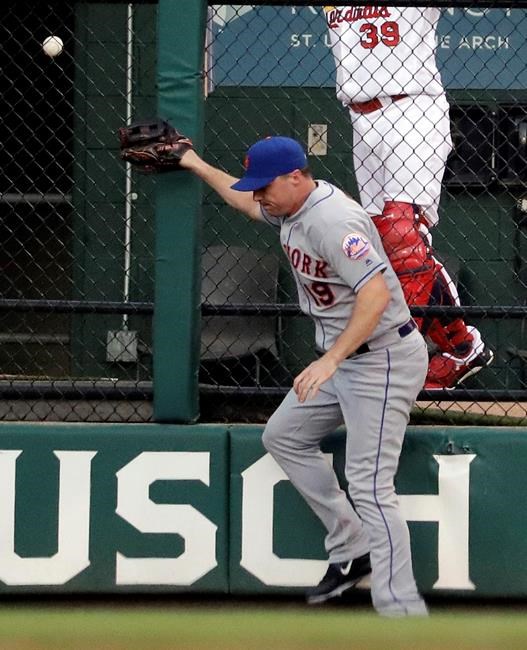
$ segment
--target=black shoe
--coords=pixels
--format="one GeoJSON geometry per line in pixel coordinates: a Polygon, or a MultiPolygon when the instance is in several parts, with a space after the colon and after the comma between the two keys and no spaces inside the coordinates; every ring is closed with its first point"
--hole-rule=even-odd
{"type": "Polygon", "coordinates": [[[330,564],[325,575],[317,586],[311,589],[306,592],[306,599],[309,604],[315,604],[324,602],[332,598],[339,596],[347,590],[353,587],[365,576],[371,573],[370,557],[368,553],[348,562],[330,564]]]}

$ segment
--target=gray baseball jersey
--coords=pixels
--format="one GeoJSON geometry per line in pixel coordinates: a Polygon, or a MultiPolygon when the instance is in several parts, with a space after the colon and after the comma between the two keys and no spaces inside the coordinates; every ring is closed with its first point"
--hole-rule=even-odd
{"type": "Polygon", "coordinates": [[[316,327],[316,345],[321,350],[328,350],[346,326],[350,318],[358,290],[378,272],[382,271],[392,298],[370,340],[374,342],[387,332],[398,328],[410,319],[410,314],[399,282],[387,258],[376,227],[360,206],[342,191],[326,181],[318,180],[318,185],[298,212],[292,216],[281,218],[273,217],[262,211],[264,219],[274,226],[280,228],[281,244],[289,260],[297,285],[300,309],[314,320],[316,327]]]}
{"type": "Polygon", "coordinates": [[[349,322],[358,290],[376,273],[383,272],[393,298],[368,342],[369,352],[352,355],[341,363],[332,377],[323,383],[316,397],[300,402],[292,389],[267,423],[262,438],[263,444],[326,528],[325,546],[331,563],[350,561],[369,552],[372,566],[371,587],[372,602],[379,613],[389,616],[424,615],[428,611],[417,589],[413,574],[408,527],[400,511],[394,488],[394,480],[410,411],[424,382],[428,359],[426,344],[417,329],[399,328],[410,320],[400,285],[384,253],[377,231],[370,219],[353,200],[329,183],[318,181],[318,185],[298,212],[288,217],[275,218],[262,211],[262,218],[279,229],[282,245],[290,261],[297,284],[301,309],[315,320],[318,347],[326,351],[349,322]],[[345,472],[353,508],[320,448],[321,441],[343,423],[347,431],[345,472]]]}

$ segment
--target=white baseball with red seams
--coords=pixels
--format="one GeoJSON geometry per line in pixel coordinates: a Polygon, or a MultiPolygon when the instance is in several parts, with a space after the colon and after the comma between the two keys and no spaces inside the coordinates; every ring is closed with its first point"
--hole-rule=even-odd
{"type": "Polygon", "coordinates": [[[63,42],[60,37],[55,35],[51,35],[44,39],[42,44],[42,48],[45,54],[50,57],[53,58],[61,54],[63,50],[63,42]]]}

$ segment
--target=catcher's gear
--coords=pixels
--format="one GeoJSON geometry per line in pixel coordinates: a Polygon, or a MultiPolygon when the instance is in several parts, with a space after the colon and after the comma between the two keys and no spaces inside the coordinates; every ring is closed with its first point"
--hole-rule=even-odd
{"type": "Polygon", "coordinates": [[[157,173],[183,169],[180,165],[180,161],[185,152],[193,147],[192,141],[164,120],[155,120],[151,121],[140,121],[133,123],[128,126],[119,128],[120,154],[122,159],[132,164],[137,171],[144,173],[157,173]]]}
{"type": "MultiPolygon", "coordinates": [[[[407,304],[416,306],[437,305],[459,306],[459,300],[455,286],[442,265],[435,259],[425,238],[419,229],[419,214],[413,204],[391,201],[385,203],[385,207],[382,215],[374,216],[373,220],[379,232],[386,253],[400,281],[407,304]]],[[[443,317],[415,318],[422,334],[428,336],[439,348],[441,352],[464,356],[470,350],[473,338],[462,318],[443,317]]]]}
{"type": "MultiPolygon", "coordinates": [[[[401,284],[407,304],[421,306],[428,305],[437,273],[435,261],[427,244],[419,229],[418,216],[412,204],[401,202],[386,202],[382,215],[372,217],[380,235],[386,253],[401,284]]],[[[422,333],[422,318],[415,318],[422,333]]]]}

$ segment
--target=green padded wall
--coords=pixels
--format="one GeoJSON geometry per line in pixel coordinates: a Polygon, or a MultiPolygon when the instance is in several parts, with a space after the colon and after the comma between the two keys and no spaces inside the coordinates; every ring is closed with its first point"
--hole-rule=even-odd
{"type": "MultiPolygon", "coordinates": [[[[156,197],[156,271],[154,333],[154,417],[157,422],[191,422],[199,416],[198,393],[198,380],[200,328],[201,182],[185,173],[168,173],[159,179],[156,197]]],[[[199,151],[202,147],[204,89],[202,77],[207,3],[203,0],[160,0],[158,10],[158,114],[171,122],[192,139],[199,151]]]]}

